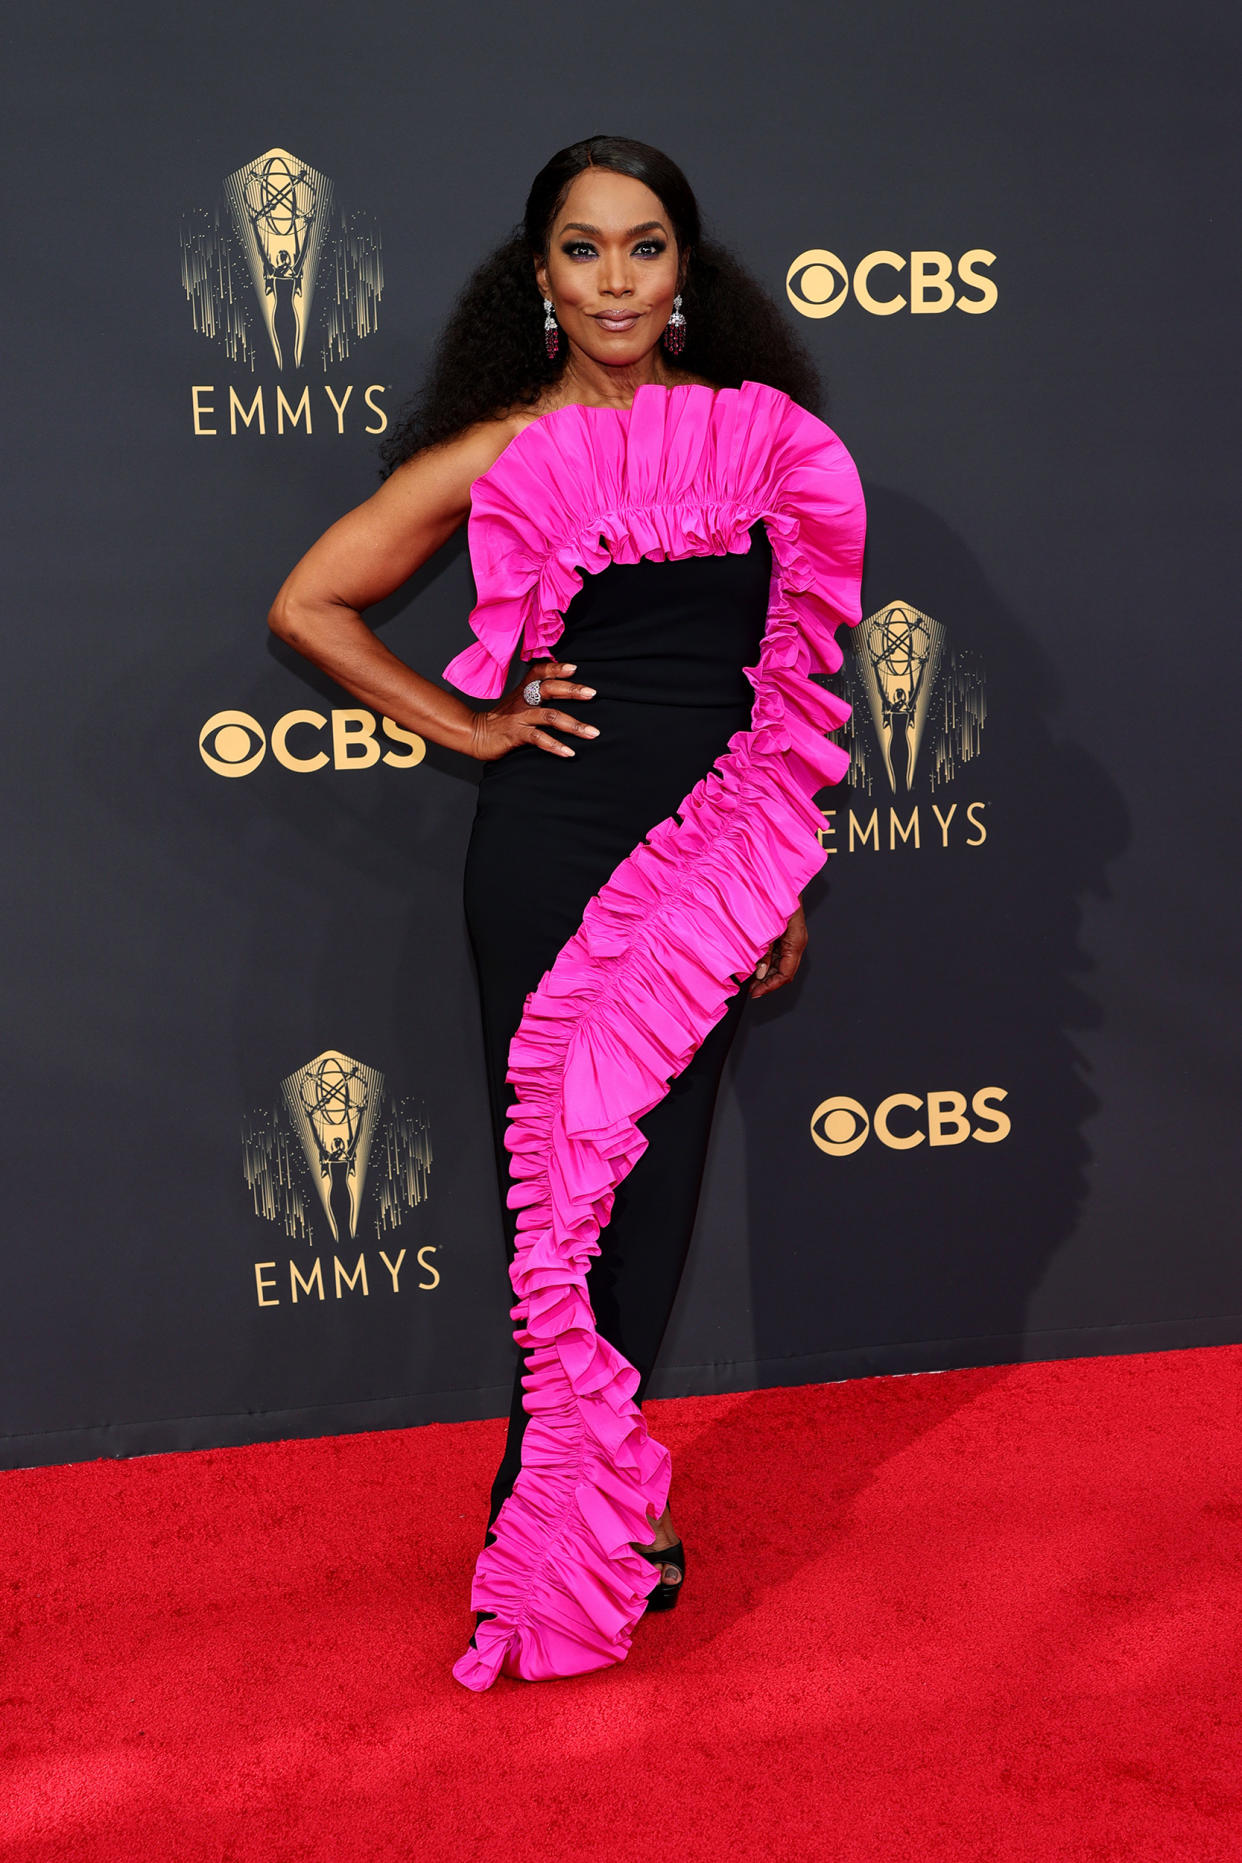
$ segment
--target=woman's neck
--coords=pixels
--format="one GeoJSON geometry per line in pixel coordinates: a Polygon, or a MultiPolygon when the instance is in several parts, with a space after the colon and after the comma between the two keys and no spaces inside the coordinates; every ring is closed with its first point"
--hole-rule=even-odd
{"type": "Polygon", "coordinates": [[[571,345],[570,353],[556,390],[558,403],[629,409],[639,387],[652,384],[670,386],[682,378],[665,365],[658,346],[631,364],[614,367],[597,362],[571,345]]]}

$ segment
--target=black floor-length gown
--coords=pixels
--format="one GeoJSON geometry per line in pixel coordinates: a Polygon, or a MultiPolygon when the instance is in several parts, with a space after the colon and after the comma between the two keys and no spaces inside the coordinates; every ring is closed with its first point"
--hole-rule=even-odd
{"type": "MultiPolygon", "coordinates": [[[[757,661],[768,605],[772,554],[764,524],[755,523],[748,553],[612,565],[588,578],[568,607],[556,658],[577,665],[573,680],[597,689],[592,701],[555,704],[599,727],[597,740],[573,738],[573,760],[527,745],[484,767],[467,862],[465,900],[480,985],[488,1085],[502,1199],[509,1187],[509,1156],[502,1143],[512,1091],[505,1083],[509,1048],[527,996],[580,923],[586,903],[652,826],[671,814],[750,717],[753,692],[743,670],[757,661]]],[[[640,1371],[642,1400],[672,1308],[690,1244],[720,1075],[746,999],[742,990],[659,1105],[640,1123],[649,1147],[621,1186],[587,1284],[599,1331],[640,1371]]],[[[520,1360],[515,1376],[506,1452],[492,1490],[491,1519],[514,1485],[525,1423],[520,1360]]],[[[510,1256],[514,1247],[513,1212],[506,1210],[510,1256]]]]}
{"type": "Polygon", "coordinates": [[[515,1337],[523,1356],[505,1459],[470,1594],[479,1626],[452,1673],[468,1689],[487,1690],[501,1674],[534,1681],[586,1673],[623,1660],[657,1574],[639,1549],[667,1502],[672,1462],[638,1407],[674,1300],[693,1222],[720,1071],[745,1003],[745,979],[783,930],[824,856],[816,795],[848,769],[849,753],[830,738],[850,708],[816,680],[843,663],[834,630],[857,620],[865,517],[857,470],[837,435],[780,390],[747,380],[738,387],[642,384],[628,409],[567,404],[532,419],[472,486],[468,542],[478,598],[470,619],[475,640],[444,669],[457,688],[481,699],[499,698],[514,658],[570,660],[598,696],[581,707],[601,735],[574,741],[572,759],[525,745],[484,769],[468,862],[465,903],[480,979],[490,1092],[508,1219],[515,1337]]]}

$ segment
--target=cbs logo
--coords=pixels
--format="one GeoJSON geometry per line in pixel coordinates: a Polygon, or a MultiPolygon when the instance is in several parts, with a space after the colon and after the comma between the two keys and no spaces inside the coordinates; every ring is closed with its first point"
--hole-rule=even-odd
{"type": "Polygon", "coordinates": [[[999,294],[995,283],[979,271],[995,263],[996,255],[984,249],[970,249],[956,261],[956,286],[954,280],[954,263],[947,254],[932,250],[912,251],[908,257],[885,249],[869,253],[850,271],[835,253],[817,248],[802,252],[788,269],[786,280],[787,296],[797,311],[809,318],[825,318],[836,313],[851,295],[871,315],[890,316],[908,307],[912,314],[936,314],[954,307],[969,314],[982,314],[994,308],[999,294]]]}
{"type": "Polygon", "coordinates": [[[880,1142],[892,1150],[910,1150],[926,1142],[932,1147],[959,1145],[969,1138],[984,1144],[998,1144],[1010,1134],[1011,1119],[998,1105],[1008,1097],[1005,1088],[983,1087],[972,1096],[969,1109],[977,1124],[968,1116],[966,1096],[956,1092],[933,1092],[922,1097],[907,1093],[895,1093],[882,1100],[870,1117],[863,1105],[848,1096],[836,1096],[823,1101],[811,1116],[810,1131],[816,1147],[831,1156],[844,1157],[860,1149],[873,1129],[880,1142]]]}
{"type": "MultiPolygon", "coordinates": [[[[334,709],[329,717],[313,710],[297,709],[283,715],[272,728],[270,739],[271,754],[283,767],[297,773],[312,773],[331,765],[338,770],[364,770],[381,761],[395,768],[411,768],[423,760],[426,742],[386,717],[378,718],[368,710],[334,709]],[[324,732],[332,753],[325,746],[324,732]]],[[[217,775],[233,778],[250,775],[264,759],[270,743],[257,719],[243,711],[227,710],[215,713],[201,728],[198,745],[203,762],[217,775]]]]}

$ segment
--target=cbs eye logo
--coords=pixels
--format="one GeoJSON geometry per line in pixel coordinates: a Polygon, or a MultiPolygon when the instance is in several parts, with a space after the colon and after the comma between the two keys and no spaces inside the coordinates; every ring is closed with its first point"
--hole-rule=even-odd
{"type": "Polygon", "coordinates": [[[991,278],[980,275],[980,269],[992,266],[997,255],[982,248],[965,251],[955,262],[946,254],[935,250],[916,250],[905,256],[886,249],[869,253],[850,271],[837,255],[824,249],[810,249],[798,255],[787,271],[786,292],[793,307],[808,318],[825,318],[836,313],[851,297],[874,316],[889,316],[908,308],[912,314],[936,314],[954,307],[974,316],[992,310],[998,299],[997,287],[991,278]],[[875,276],[888,272],[892,277],[875,276]]]}
{"type": "Polygon", "coordinates": [[[971,1139],[984,1144],[1000,1143],[1011,1131],[1011,1119],[998,1105],[1008,1097],[1006,1089],[984,1086],[973,1095],[968,1110],[966,1096],[954,1091],[930,1092],[923,1097],[901,1092],[887,1096],[870,1115],[859,1102],[845,1095],[824,1100],[811,1116],[810,1129],[814,1144],[829,1156],[845,1157],[859,1150],[872,1132],[889,1149],[908,1151],[925,1143],[932,1147],[954,1146],[971,1139]]]}
{"type": "MultiPolygon", "coordinates": [[[[310,709],[297,709],[282,716],[270,730],[271,755],[285,768],[296,773],[313,773],[328,766],[345,771],[367,769],[379,762],[404,770],[419,764],[425,755],[425,740],[391,721],[359,708],[334,709],[328,717],[310,709]]],[[[268,738],[257,719],[242,711],[223,710],[208,719],[199,733],[198,748],[202,760],[213,773],[228,778],[245,777],[258,768],[269,748],[268,738]]]]}

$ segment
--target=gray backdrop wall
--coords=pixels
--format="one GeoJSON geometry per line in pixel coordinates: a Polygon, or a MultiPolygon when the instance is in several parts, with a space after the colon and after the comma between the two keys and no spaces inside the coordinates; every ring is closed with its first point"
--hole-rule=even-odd
{"type": "MultiPolygon", "coordinates": [[[[1229,1157],[1235,1135],[1237,634],[1225,524],[1238,236],[1226,228],[1226,146],[1237,24],[1215,8],[822,5],[569,7],[221,4],[209,12],[46,4],[10,21],[16,213],[8,236],[10,822],[8,1232],[3,1301],[6,1460],[26,1464],[499,1413],[510,1373],[507,1297],[459,884],[474,784],[466,761],[398,739],[266,636],[265,610],[286,569],[324,526],[375,488],[375,448],[471,266],[518,219],[529,178],[556,147],[601,129],[658,142],[686,167],[711,222],[778,296],[830,382],[829,419],[859,461],[871,511],[864,616],[845,679],[855,705],[853,786],[823,797],[831,861],[809,897],[813,945],[797,987],[751,1012],[725,1087],[697,1246],[657,1390],[665,1393],[1238,1339],[1242,1285],[1229,1157]]],[[[393,648],[433,675],[465,641],[472,584],[461,538],[376,617],[393,648]]]]}

